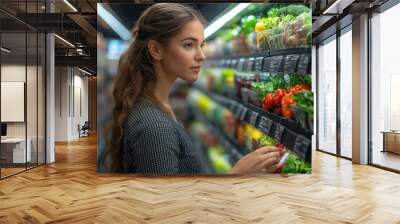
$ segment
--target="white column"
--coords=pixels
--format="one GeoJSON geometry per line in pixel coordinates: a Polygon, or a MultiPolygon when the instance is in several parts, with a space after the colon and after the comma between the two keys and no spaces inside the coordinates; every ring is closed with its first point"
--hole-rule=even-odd
{"type": "Polygon", "coordinates": [[[363,15],[353,20],[352,28],[353,32],[352,39],[352,51],[353,49],[352,62],[353,66],[352,69],[353,75],[352,84],[352,88],[353,99],[352,104],[353,108],[352,115],[352,145],[353,149],[352,154],[352,159],[354,163],[361,164],[368,164],[368,38],[368,15],[363,15]]]}
{"type": "MultiPolygon", "coordinates": [[[[55,147],[54,143],[55,129],[55,45],[54,34],[50,33],[46,35],[46,97],[46,163],[50,163],[55,162],[55,147]]],[[[49,0],[46,5],[49,10],[46,11],[50,12],[54,12],[54,7],[49,0]]]]}
{"type": "Polygon", "coordinates": [[[54,34],[47,34],[46,39],[47,50],[46,54],[47,66],[47,74],[46,78],[47,90],[46,95],[47,93],[47,106],[46,110],[47,114],[46,121],[47,122],[46,129],[46,135],[47,133],[46,140],[47,145],[46,152],[46,163],[51,163],[55,161],[55,150],[54,146],[55,126],[55,68],[55,57],[54,50],[55,46],[54,41],[54,34]]]}

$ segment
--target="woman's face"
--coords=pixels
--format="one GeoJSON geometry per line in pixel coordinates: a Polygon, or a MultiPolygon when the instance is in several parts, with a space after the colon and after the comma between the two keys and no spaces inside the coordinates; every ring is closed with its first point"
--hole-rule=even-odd
{"type": "Polygon", "coordinates": [[[182,28],[177,35],[173,36],[170,40],[168,44],[163,51],[162,58],[161,62],[164,70],[167,74],[175,76],[174,78],[179,78],[186,81],[196,81],[205,57],[203,50],[204,42],[204,28],[202,24],[199,20],[194,20],[185,24],[182,28]]]}

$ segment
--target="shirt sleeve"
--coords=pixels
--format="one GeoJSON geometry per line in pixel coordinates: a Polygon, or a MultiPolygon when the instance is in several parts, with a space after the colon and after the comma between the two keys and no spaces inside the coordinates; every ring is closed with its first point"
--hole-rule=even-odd
{"type": "Polygon", "coordinates": [[[152,174],[176,174],[179,170],[179,161],[178,157],[180,148],[178,140],[174,129],[166,124],[161,123],[146,127],[136,136],[136,139],[130,139],[128,147],[133,153],[133,165],[137,173],[152,174]]]}

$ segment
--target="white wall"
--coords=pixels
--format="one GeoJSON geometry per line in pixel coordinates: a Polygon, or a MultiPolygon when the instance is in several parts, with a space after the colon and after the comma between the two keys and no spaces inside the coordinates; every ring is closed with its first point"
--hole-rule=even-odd
{"type": "MultiPolygon", "coordinates": [[[[44,118],[44,90],[43,75],[41,66],[27,66],[19,64],[3,64],[1,67],[1,81],[18,82],[24,82],[26,85],[26,108],[24,103],[21,113],[26,113],[27,117],[26,121],[22,122],[7,122],[7,138],[25,138],[25,134],[29,140],[30,138],[32,161],[36,163],[36,159],[39,158],[39,163],[44,163],[44,133],[45,135],[44,126],[45,123],[44,118]],[[37,152],[40,155],[37,157],[37,152]],[[25,80],[27,76],[27,81],[25,80]]],[[[12,109],[3,107],[1,109],[3,112],[12,109]]],[[[1,97],[7,97],[6,95],[1,97]]]]}
{"type": "Polygon", "coordinates": [[[55,100],[56,114],[56,130],[55,141],[67,141],[79,138],[78,128],[78,124],[83,125],[88,119],[88,78],[81,72],[78,69],[70,67],[56,67],[56,89],[55,100]],[[80,112],[80,105],[82,111],[80,112]]]}
{"type": "MultiPolygon", "coordinates": [[[[26,74],[26,69],[25,65],[11,64],[6,64],[1,66],[1,81],[11,81],[26,82],[25,78],[26,74]]],[[[7,137],[25,137],[25,122],[7,122],[7,137]]],[[[27,94],[28,99],[27,100],[28,103],[34,101],[30,98],[36,98],[36,88],[33,92],[28,91],[27,94]]],[[[27,66],[27,70],[28,74],[36,74],[36,67],[32,66],[27,66]]],[[[35,113],[33,118],[31,113],[27,113],[29,122],[37,118],[35,113]]],[[[7,108],[1,108],[1,110],[7,110],[7,108]]],[[[28,125],[28,127],[32,127],[32,125],[28,125]]],[[[36,82],[33,84],[36,85],[36,82]]],[[[36,107],[36,103],[34,106],[36,107]]],[[[32,89],[27,89],[30,90],[32,89]]]]}

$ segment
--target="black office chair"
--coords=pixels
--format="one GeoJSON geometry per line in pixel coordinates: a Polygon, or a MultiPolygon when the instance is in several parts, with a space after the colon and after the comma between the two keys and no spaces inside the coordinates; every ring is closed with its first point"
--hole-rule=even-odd
{"type": "Polygon", "coordinates": [[[89,121],[85,121],[84,125],[81,128],[79,124],[78,123],[79,138],[82,137],[87,137],[89,134],[90,125],[89,121]]]}

